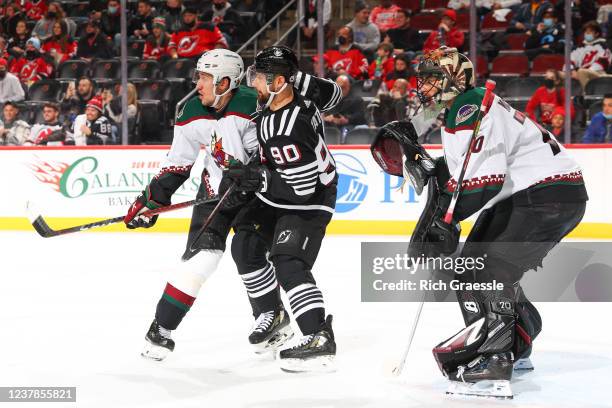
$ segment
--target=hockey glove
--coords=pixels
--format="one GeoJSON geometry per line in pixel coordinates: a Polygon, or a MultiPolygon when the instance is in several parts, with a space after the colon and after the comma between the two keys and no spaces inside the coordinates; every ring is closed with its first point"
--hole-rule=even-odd
{"type": "Polygon", "coordinates": [[[133,229],[141,227],[144,228],[149,228],[154,225],[159,215],[155,215],[152,217],[147,217],[139,214],[149,210],[155,209],[171,203],[164,203],[153,200],[151,194],[150,187],[147,187],[136,199],[129,209],[128,212],[124,218],[124,222],[129,229],[133,229]]]}
{"type": "Polygon", "coordinates": [[[228,169],[224,171],[224,176],[235,182],[237,191],[254,192],[263,192],[267,190],[267,182],[269,179],[269,172],[264,166],[259,163],[252,163],[248,165],[236,161],[231,163],[228,169]]]}
{"type": "MultiPolygon", "coordinates": [[[[241,207],[253,198],[252,192],[240,191],[234,191],[229,194],[227,198],[224,200],[223,209],[232,210],[241,207]]],[[[227,174],[224,174],[219,186],[218,193],[219,197],[223,196],[228,189],[233,183],[232,179],[229,178],[227,174]]]]}

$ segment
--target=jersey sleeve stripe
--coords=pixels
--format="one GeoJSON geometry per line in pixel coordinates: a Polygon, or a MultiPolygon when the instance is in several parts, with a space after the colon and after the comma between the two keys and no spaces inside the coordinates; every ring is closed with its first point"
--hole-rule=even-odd
{"type": "Polygon", "coordinates": [[[279,127],[279,131],[278,135],[281,135],[284,128],[287,116],[288,116],[289,110],[285,110],[282,114],[280,123],[279,127]]]}
{"type": "Polygon", "coordinates": [[[269,205],[277,208],[297,210],[319,210],[328,212],[333,214],[336,211],[331,207],[323,205],[301,205],[283,204],[277,203],[268,199],[257,191],[256,195],[261,201],[269,205]]]}
{"type": "Polygon", "coordinates": [[[188,124],[196,120],[214,120],[214,117],[209,115],[201,115],[197,116],[193,116],[186,120],[178,122],[176,122],[175,126],[183,126],[188,124]]]}
{"type": "Polygon", "coordinates": [[[305,165],[297,167],[285,169],[278,169],[279,172],[288,175],[290,175],[303,172],[317,167],[318,163],[315,161],[305,165]]]}
{"type": "Polygon", "coordinates": [[[274,124],[275,114],[272,114],[269,118],[268,122],[269,126],[269,135],[270,137],[274,136],[274,124]]]}
{"type": "Polygon", "coordinates": [[[301,94],[303,96],[305,96],[309,86],[311,77],[309,74],[305,74],[304,83],[302,87],[301,94]]]}

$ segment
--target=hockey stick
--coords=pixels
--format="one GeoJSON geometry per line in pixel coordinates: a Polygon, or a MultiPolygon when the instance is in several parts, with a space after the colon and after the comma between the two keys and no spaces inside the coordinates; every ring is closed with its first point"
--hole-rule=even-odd
{"type": "Polygon", "coordinates": [[[459,197],[464,176],[474,147],[474,143],[478,136],[480,126],[484,112],[489,101],[492,97],[492,93],[496,86],[496,82],[492,80],[487,80],[485,84],[485,92],[478,114],[474,129],[468,147],[459,177],[457,181],[457,186],[454,191],[448,208],[444,218],[444,223],[451,224],[455,207],[459,197]]]}
{"type": "MultiPolygon", "coordinates": [[[[459,178],[448,209],[445,215],[444,220],[447,224],[451,223],[455,207],[459,196],[462,183],[473,147],[474,142],[477,137],[482,119],[483,114],[491,98],[496,85],[495,81],[487,80],[485,87],[485,94],[482,101],[466,155],[459,178]]],[[[403,370],[420,318],[425,301],[426,293],[423,294],[419,304],[406,347],[399,362],[392,370],[393,376],[399,376],[403,370]]]]}
{"type": "MultiPolygon", "coordinates": [[[[121,222],[124,220],[125,215],[67,228],[58,230],[55,230],[50,227],[40,213],[34,211],[31,201],[26,203],[26,210],[29,218],[32,225],[39,235],[45,238],[57,236],[86,230],[94,228],[101,227],[121,222]]],[[[148,216],[147,217],[167,212],[216,201],[219,198],[216,197],[212,198],[203,198],[170,205],[146,211],[138,215],[148,216]]]]}
{"type": "MultiPolygon", "coordinates": [[[[219,201],[208,216],[205,221],[203,225],[198,232],[195,237],[190,246],[190,251],[195,251],[194,245],[201,237],[204,232],[210,224],[218,212],[221,208],[227,198],[236,188],[237,185],[234,181],[228,188],[224,194],[220,197],[219,201]]],[[[244,165],[248,165],[256,155],[257,151],[256,149],[248,158],[246,164],[244,165]]]]}

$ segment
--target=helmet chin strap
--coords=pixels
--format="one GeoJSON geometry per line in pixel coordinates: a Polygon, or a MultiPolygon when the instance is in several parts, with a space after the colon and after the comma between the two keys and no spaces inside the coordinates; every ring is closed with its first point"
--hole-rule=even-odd
{"type": "Polygon", "coordinates": [[[270,88],[270,84],[266,84],[266,88],[269,93],[269,96],[267,101],[262,110],[268,108],[271,104],[275,96],[280,93],[286,88],[287,84],[288,83],[284,83],[280,90],[276,92],[271,91],[270,88]]]}
{"type": "Polygon", "coordinates": [[[220,94],[217,94],[216,91],[216,86],[218,86],[218,84],[213,87],[213,94],[215,97],[215,98],[211,106],[211,107],[215,109],[219,109],[218,105],[220,101],[221,98],[232,90],[232,88],[230,87],[224,92],[220,94]]]}

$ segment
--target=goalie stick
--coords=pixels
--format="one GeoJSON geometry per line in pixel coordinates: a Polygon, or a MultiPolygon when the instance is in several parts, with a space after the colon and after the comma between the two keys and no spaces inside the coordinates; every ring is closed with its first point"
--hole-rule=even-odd
{"type": "MultiPolygon", "coordinates": [[[[458,200],[463,180],[471,155],[473,149],[473,145],[478,135],[483,115],[490,100],[493,96],[492,93],[496,85],[495,81],[487,80],[485,84],[485,92],[478,114],[474,129],[468,147],[459,177],[457,181],[457,186],[454,191],[448,208],[443,221],[450,225],[452,218],[456,204],[458,200]]],[[[403,371],[406,361],[421,315],[425,300],[425,292],[420,301],[413,323],[407,344],[401,358],[396,366],[393,367],[391,373],[395,376],[399,376],[403,371]]]]}
{"type": "MultiPolygon", "coordinates": [[[[123,222],[125,215],[80,225],[58,230],[51,229],[41,214],[34,210],[31,202],[27,202],[26,206],[26,210],[31,223],[34,228],[39,235],[45,238],[68,234],[105,226],[117,223],[123,222]]],[[[198,205],[219,200],[215,197],[213,198],[203,198],[165,206],[155,209],[149,210],[138,215],[150,216],[198,205]]]]}

